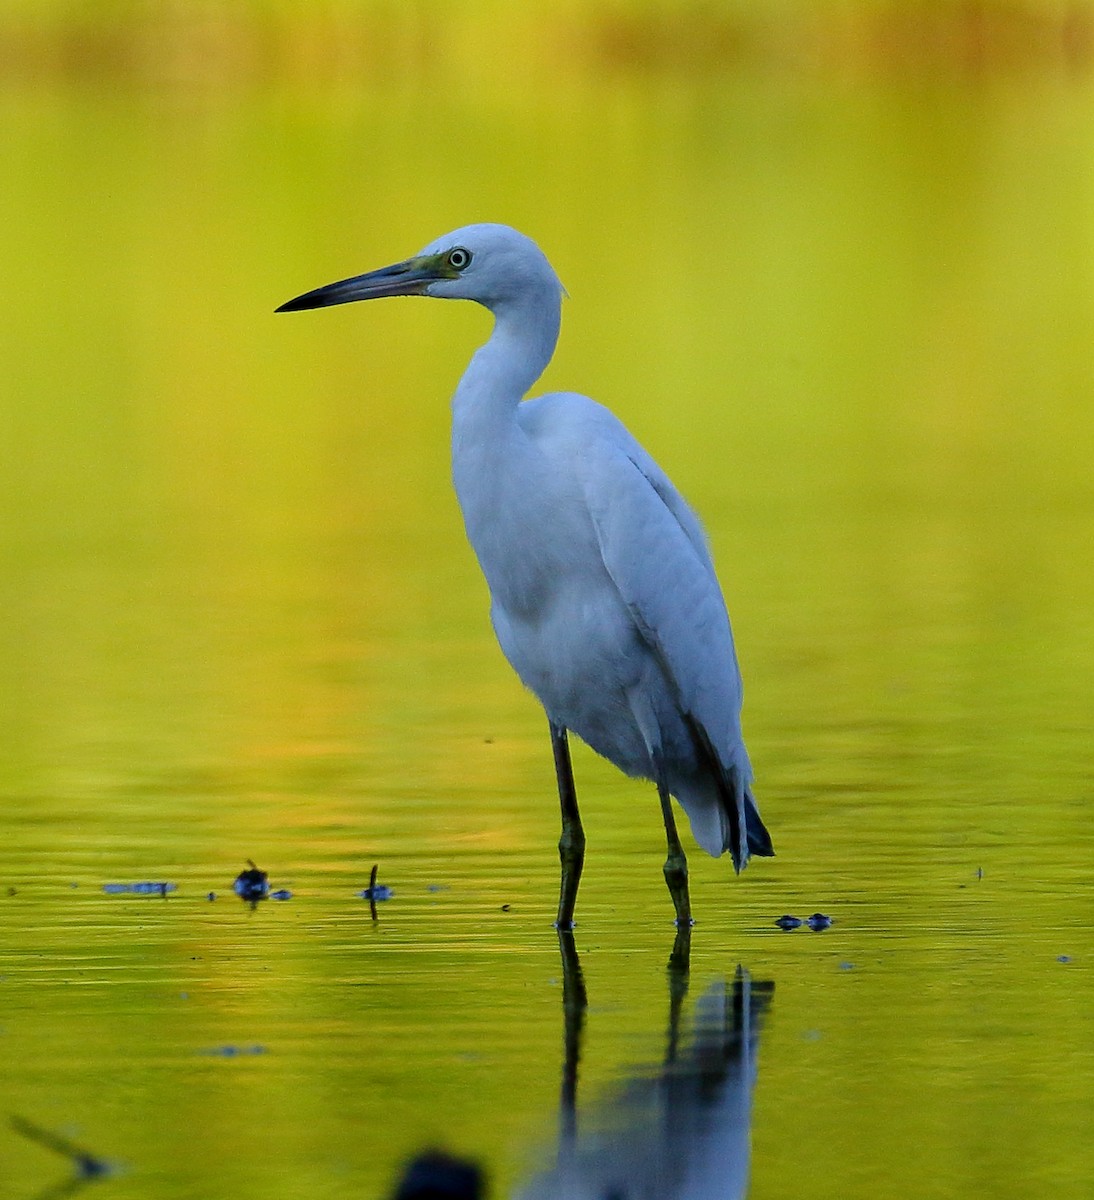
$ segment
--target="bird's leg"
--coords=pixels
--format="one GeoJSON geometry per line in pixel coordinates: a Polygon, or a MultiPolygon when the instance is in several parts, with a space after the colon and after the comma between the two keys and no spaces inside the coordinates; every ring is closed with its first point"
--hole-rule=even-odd
{"type": "Polygon", "coordinates": [[[579,813],[566,729],[550,721],[551,736],[561,809],[562,831],[559,843],[561,870],[560,899],[555,925],[561,932],[574,929],[573,917],[577,893],[584,862],[585,837],[579,813]]]}
{"type": "Polygon", "coordinates": [[[667,840],[667,857],[664,866],[664,876],[674,904],[678,928],[689,927],[693,924],[690,907],[687,862],[677,831],[669,793],[664,784],[658,781],[658,789],[667,840]]]}

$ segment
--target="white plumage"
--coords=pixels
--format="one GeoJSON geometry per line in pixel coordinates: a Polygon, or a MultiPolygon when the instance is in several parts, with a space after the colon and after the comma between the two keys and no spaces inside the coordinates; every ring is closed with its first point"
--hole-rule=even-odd
{"type": "Polygon", "coordinates": [[[563,810],[563,883],[558,925],[570,928],[584,848],[564,731],[571,730],[629,775],[651,779],[659,788],[669,848],[665,871],[680,922],[690,922],[685,862],[672,819],[669,793],[680,800],[698,844],[716,857],[728,849],[739,871],[752,853],[771,854],[771,843],[751,796],[751,770],[740,727],[741,682],[728,615],[700,523],[669,479],[611,412],[581,395],[564,392],[523,400],[550,360],[559,334],[563,287],[536,244],[504,225],[478,224],[453,231],[405,262],[306,293],[281,309],[308,308],[379,296],[414,294],[475,300],[495,316],[493,335],[473,356],[452,400],[453,478],[469,538],[490,588],[492,623],[504,653],[522,680],[540,699],[551,723],[563,810]]]}

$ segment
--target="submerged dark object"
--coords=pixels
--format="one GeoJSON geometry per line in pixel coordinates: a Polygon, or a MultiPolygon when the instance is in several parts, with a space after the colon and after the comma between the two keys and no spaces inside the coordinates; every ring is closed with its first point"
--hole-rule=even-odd
{"type": "Polygon", "coordinates": [[[243,900],[256,901],[266,898],[270,891],[267,873],[257,867],[253,860],[248,859],[249,869],[242,871],[233,883],[233,889],[243,900]]]}
{"type": "Polygon", "coordinates": [[[484,1195],[484,1179],[482,1170],[473,1162],[460,1159],[439,1151],[431,1151],[421,1155],[409,1164],[394,1194],[394,1200],[480,1200],[484,1195]]]}

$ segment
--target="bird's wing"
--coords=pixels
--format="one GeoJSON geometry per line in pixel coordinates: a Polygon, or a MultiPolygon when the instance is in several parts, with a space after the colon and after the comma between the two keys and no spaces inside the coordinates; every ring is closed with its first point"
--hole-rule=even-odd
{"type": "Polygon", "coordinates": [[[629,435],[602,441],[593,455],[596,470],[582,473],[586,499],[606,569],[675,692],[684,722],[690,728],[699,758],[709,761],[723,796],[730,827],[729,847],[738,870],[748,859],[746,797],[751,774],[738,723],[743,693],[729,618],[699,522],[666,475],[629,435]]]}
{"type": "MultiPolygon", "coordinates": [[[[771,853],[749,789],[751,770],[739,727],[742,689],[728,614],[699,521],[667,476],[609,410],[576,393],[555,393],[521,404],[517,420],[553,464],[552,469],[579,485],[605,569],[673,691],[682,721],[689,728],[698,759],[708,764],[723,801],[730,828],[727,843],[738,871],[748,859],[750,846],[756,853],[771,853]],[[749,823],[757,828],[754,845],[749,823]]],[[[705,846],[715,856],[720,848],[705,846]]]]}
{"type": "Polygon", "coordinates": [[[740,741],[739,722],[742,688],[728,615],[699,521],[664,472],[611,414],[600,409],[586,429],[577,468],[605,566],[645,640],[657,654],[679,697],[681,708],[706,731],[726,768],[734,765],[732,754],[740,741]]]}

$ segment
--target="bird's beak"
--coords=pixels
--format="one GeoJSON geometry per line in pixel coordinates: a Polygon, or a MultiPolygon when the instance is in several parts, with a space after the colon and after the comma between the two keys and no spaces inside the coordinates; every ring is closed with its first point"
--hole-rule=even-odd
{"type": "Polygon", "coordinates": [[[284,312],[318,308],[373,298],[424,294],[429,284],[442,279],[454,277],[456,273],[446,268],[441,255],[423,255],[354,277],[326,285],[300,295],[280,305],[275,311],[284,312]]]}

